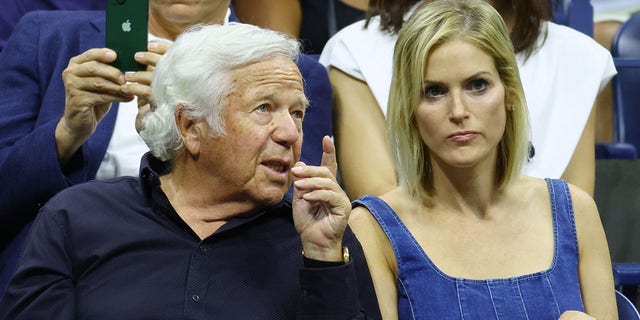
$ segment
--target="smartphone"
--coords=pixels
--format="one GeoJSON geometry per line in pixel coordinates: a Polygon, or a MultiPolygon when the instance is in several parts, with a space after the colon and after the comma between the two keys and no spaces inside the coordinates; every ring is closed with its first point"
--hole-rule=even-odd
{"type": "Polygon", "coordinates": [[[146,69],[146,65],[137,63],[134,59],[135,53],[141,51],[147,51],[148,35],[148,0],[106,0],[106,47],[114,50],[117,54],[117,59],[111,64],[123,71],[138,71],[146,69]]]}

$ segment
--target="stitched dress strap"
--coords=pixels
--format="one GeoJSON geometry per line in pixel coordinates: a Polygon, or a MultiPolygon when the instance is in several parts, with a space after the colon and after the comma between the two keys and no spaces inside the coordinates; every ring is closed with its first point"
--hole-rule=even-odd
{"type": "Polygon", "coordinates": [[[442,274],[434,265],[393,209],[386,202],[375,196],[367,195],[353,202],[353,206],[365,206],[376,219],[388,238],[392,247],[396,258],[398,270],[398,276],[396,283],[398,298],[398,315],[400,319],[460,319],[461,315],[455,303],[451,305],[447,303],[457,301],[457,297],[455,283],[445,279],[446,275],[442,274]]]}

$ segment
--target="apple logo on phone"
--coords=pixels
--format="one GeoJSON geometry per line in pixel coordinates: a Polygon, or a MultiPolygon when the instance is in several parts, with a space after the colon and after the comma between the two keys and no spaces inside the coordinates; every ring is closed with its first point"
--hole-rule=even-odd
{"type": "Polygon", "coordinates": [[[131,30],[131,24],[129,20],[126,20],[126,21],[122,23],[122,30],[125,32],[130,32],[131,30]]]}

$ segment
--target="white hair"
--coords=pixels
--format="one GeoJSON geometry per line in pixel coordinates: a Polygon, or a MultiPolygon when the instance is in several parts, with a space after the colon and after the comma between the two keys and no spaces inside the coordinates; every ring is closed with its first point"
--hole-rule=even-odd
{"type": "Polygon", "coordinates": [[[300,54],[300,45],[298,41],[284,34],[247,24],[229,23],[224,25],[200,25],[192,27],[179,36],[175,42],[159,61],[154,69],[151,85],[153,111],[147,113],[142,120],[142,128],[140,135],[146,143],[154,156],[164,161],[173,161],[175,157],[184,147],[175,120],[175,107],[183,104],[185,116],[194,119],[205,119],[211,128],[214,136],[224,135],[224,119],[223,114],[231,88],[230,72],[238,68],[276,56],[284,56],[295,62],[300,54]]]}

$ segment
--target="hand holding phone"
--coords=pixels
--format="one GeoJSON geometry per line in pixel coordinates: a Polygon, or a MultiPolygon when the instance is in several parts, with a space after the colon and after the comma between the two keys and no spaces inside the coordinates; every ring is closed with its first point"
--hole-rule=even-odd
{"type": "Polygon", "coordinates": [[[114,50],[117,54],[117,59],[111,64],[123,71],[140,71],[146,69],[145,65],[137,63],[134,59],[135,52],[146,51],[148,39],[148,0],[107,0],[106,13],[106,47],[114,50]]]}

